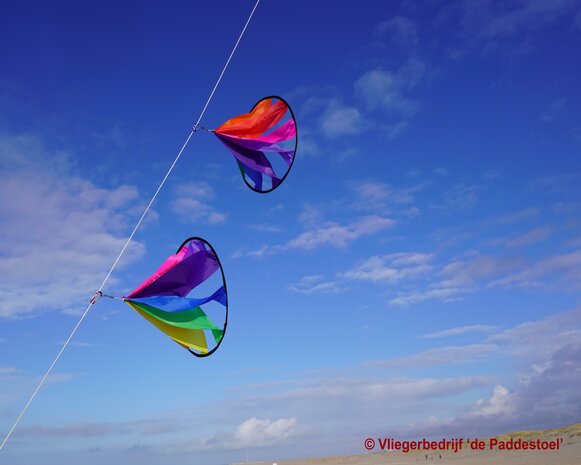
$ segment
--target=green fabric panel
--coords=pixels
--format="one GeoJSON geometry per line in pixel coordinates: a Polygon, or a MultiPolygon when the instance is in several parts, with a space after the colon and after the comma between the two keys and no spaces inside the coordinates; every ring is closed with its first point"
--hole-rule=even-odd
{"type": "MultiPolygon", "coordinates": [[[[137,307],[151,316],[169,325],[187,329],[210,330],[215,331],[224,332],[214,325],[200,307],[184,311],[176,312],[167,312],[154,307],[126,299],[133,305],[137,307]]],[[[214,334],[214,338],[216,338],[216,334],[214,334]]]]}
{"type": "Polygon", "coordinates": [[[224,332],[225,331],[218,329],[214,330],[212,330],[212,333],[214,337],[216,344],[219,344],[223,336],[224,332]]]}

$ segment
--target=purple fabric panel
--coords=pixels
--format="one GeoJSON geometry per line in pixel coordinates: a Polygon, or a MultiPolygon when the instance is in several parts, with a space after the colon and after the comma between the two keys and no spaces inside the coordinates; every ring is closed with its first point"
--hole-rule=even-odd
{"type": "Polygon", "coordinates": [[[160,266],[157,270],[144,281],[134,290],[129,294],[129,297],[136,295],[152,283],[156,281],[157,279],[179,263],[188,255],[194,251],[199,250],[198,247],[204,244],[192,244],[192,247],[183,247],[175,254],[168,257],[160,266]]]}
{"type": "Polygon", "coordinates": [[[287,166],[290,166],[294,158],[295,153],[294,150],[290,150],[292,151],[287,151],[279,152],[279,154],[283,159],[286,162],[287,166]]]}
{"type": "Polygon", "coordinates": [[[265,152],[293,152],[293,149],[289,149],[275,143],[268,143],[256,140],[251,139],[239,138],[234,138],[230,136],[221,136],[227,138],[234,144],[239,147],[243,147],[252,150],[260,151],[265,152]]]}
{"type": "Polygon", "coordinates": [[[157,296],[177,296],[184,297],[194,288],[206,280],[219,268],[219,264],[214,254],[210,251],[205,249],[204,244],[198,241],[192,241],[186,245],[187,249],[185,254],[182,260],[166,271],[154,281],[130,294],[131,298],[143,298],[157,296]]]}
{"type": "Polygon", "coordinates": [[[254,188],[262,192],[263,186],[263,175],[260,173],[242,164],[241,162],[237,161],[243,173],[247,176],[252,180],[254,184],[254,188]]]}
{"type": "Polygon", "coordinates": [[[290,165],[294,157],[295,153],[294,149],[288,149],[277,144],[273,144],[261,141],[257,139],[246,139],[235,137],[215,134],[223,141],[228,140],[233,146],[247,149],[253,152],[271,152],[278,153],[286,163],[288,165],[290,165]]]}
{"type": "Polygon", "coordinates": [[[237,144],[229,137],[216,133],[215,134],[234,156],[244,165],[254,170],[274,178],[275,174],[271,164],[267,158],[262,152],[242,147],[237,144]]]}

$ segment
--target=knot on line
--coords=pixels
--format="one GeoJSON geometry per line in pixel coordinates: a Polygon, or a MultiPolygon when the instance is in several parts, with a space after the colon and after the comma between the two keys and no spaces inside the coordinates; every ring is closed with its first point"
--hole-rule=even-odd
{"type": "Polygon", "coordinates": [[[93,295],[90,300],[90,305],[94,305],[97,302],[103,297],[103,293],[100,291],[96,291],[93,295]]]}
{"type": "Polygon", "coordinates": [[[203,126],[198,123],[193,126],[192,130],[194,133],[198,131],[199,130],[201,130],[209,132],[213,132],[212,130],[207,128],[203,126]]]}
{"type": "Polygon", "coordinates": [[[95,291],[95,293],[94,294],[90,300],[90,304],[93,305],[101,299],[102,297],[106,297],[112,299],[116,299],[117,297],[110,295],[105,294],[101,291],[95,291]]]}

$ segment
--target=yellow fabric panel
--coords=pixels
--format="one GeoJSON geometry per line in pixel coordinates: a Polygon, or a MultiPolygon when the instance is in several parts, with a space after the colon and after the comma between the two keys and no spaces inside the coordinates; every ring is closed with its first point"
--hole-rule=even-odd
{"type": "Polygon", "coordinates": [[[136,306],[132,305],[129,301],[125,301],[129,306],[135,310],[142,316],[164,333],[173,339],[178,343],[182,345],[199,351],[202,353],[208,353],[208,347],[205,334],[203,330],[195,330],[176,327],[168,325],[156,319],[136,306]]]}

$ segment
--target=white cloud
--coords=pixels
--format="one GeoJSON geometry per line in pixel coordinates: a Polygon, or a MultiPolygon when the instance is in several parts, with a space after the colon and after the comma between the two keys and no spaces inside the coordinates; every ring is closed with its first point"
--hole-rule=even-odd
{"type": "MultiPolygon", "coordinates": [[[[316,89],[317,95],[307,98],[302,108],[303,117],[307,119],[312,118],[314,125],[312,129],[306,127],[305,136],[307,156],[316,156],[322,153],[321,146],[316,142],[312,135],[312,131],[316,126],[319,136],[322,134],[331,139],[343,136],[358,134],[369,128],[369,123],[365,118],[359,108],[345,103],[344,99],[341,94],[334,90],[330,92],[327,90],[316,89]]],[[[302,142],[299,141],[299,150],[302,150],[302,142]]]]}
{"type": "Polygon", "coordinates": [[[301,212],[299,216],[299,221],[307,227],[312,228],[314,227],[322,221],[323,216],[320,210],[316,207],[312,205],[307,203],[303,207],[301,212]]]}
{"type": "Polygon", "coordinates": [[[510,401],[510,391],[506,388],[500,385],[495,385],[491,399],[478,400],[474,405],[472,413],[476,416],[488,416],[502,414],[510,414],[514,411],[514,407],[510,401]]]}
{"type": "MultiPolygon", "coordinates": [[[[575,291],[581,289],[581,251],[577,250],[566,254],[543,257],[533,261],[517,256],[476,255],[468,259],[455,260],[439,266],[439,272],[435,265],[426,282],[416,282],[417,288],[399,293],[396,297],[390,300],[392,305],[407,306],[428,300],[437,299],[447,301],[457,300],[463,294],[487,287],[511,288],[518,287],[532,287],[558,290],[575,291]]],[[[387,277],[393,276],[395,283],[400,276],[398,267],[384,269],[375,256],[365,263],[366,268],[358,270],[362,279],[381,282],[382,272],[387,277]]],[[[532,239],[527,236],[523,238],[525,242],[532,239]]],[[[423,277],[420,272],[417,277],[423,277]]],[[[352,277],[358,276],[352,273],[352,277]]]]}
{"type": "Polygon", "coordinates": [[[544,191],[551,194],[567,194],[577,196],[579,192],[581,173],[574,171],[566,173],[554,174],[549,174],[531,179],[530,183],[531,187],[544,191]]]}
{"type": "Polygon", "coordinates": [[[334,138],[345,135],[353,135],[361,133],[364,129],[365,125],[365,121],[360,111],[354,107],[345,105],[335,100],[330,100],[322,114],[320,121],[322,131],[327,137],[334,138]]]}
{"type": "MultiPolygon", "coordinates": [[[[496,345],[505,358],[511,360],[513,365],[522,367],[506,386],[498,384],[492,388],[492,392],[489,398],[481,399],[465,407],[459,415],[431,423],[430,430],[436,429],[441,434],[476,431],[481,435],[491,434],[518,429],[533,429],[554,427],[578,422],[581,412],[581,392],[578,388],[581,383],[581,309],[557,314],[540,320],[526,322],[487,337],[487,343],[496,345]]],[[[419,425],[413,433],[425,432],[419,425]]]]}
{"type": "Polygon", "coordinates": [[[446,177],[451,175],[451,173],[449,169],[443,167],[439,167],[434,169],[433,172],[438,176],[446,177]]]}
{"type": "Polygon", "coordinates": [[[499,257],[488,255],[479,255],[468,260],[456,260],[451,262],[444,266],[440,273],[442,277],[441,286],[448,287],[470,287],[480,282],[491,279],[521,267],[524,265],[524,261],[517,257],[499,257]]]}
{"type": "Polygon", "coordinates": [[[521,271],[517,271],[500,278],[490,283],[490,286],[511,287],[542,287],[562,289],[570,291],[575,291],[581,289],[581,250],[577,250],[570,253],[545,257],[540,259],[535,262],[523,266],[521,271]]]}
{"type": "MultiPolygon", "coordinates": [[[[495,386],[489,399],[481,399],[464,409],[464,412],[455,417],[445,419],[433,425],[441,434],[475,431],[480,435],[496,434],[511,430],[548,428],[576,423],[581,415],[581,392],[578,388],[581,382],[581,346],[578,342],[571,344],[557,344],[558,350],[552,351],[544,362],[532,365],[526,373],[521,373],[514,387],[510,388],[500,385],[495,386]]],[[[537,350],[537,360],[542,357],[541,352],[537,350]]]]}
{"type": "Polygon", "coordinates": [[[420,105],[419,101],[409,98],[406,94],[408,90],[414,88],[423,80],[426,70],[425,64],[418,59],[411,59],[394,72],[387,71],[380,69],[370,70],[361,76],[355,83],[355,94],[362,99],[369,110],[382,110],[402,117],[409,118],[419,110],[420,105]]]}
{"type": "Polygon", "coordinates": [[[317,157],[324,153],[324,152],[319,143],[319,138],[315,135],[313,135],[311,129],[301,126],[300,131],[300,139],[298,149],[300,151],[300,155],[306,157],[317,157]]]}
{"type": "Polygon", "coordinates": [[[575,6],[575,0],[533,0],[523,2],[518,6],[512,8],[508,6],[498,9],[503,11],[492,12],[485,26],[480,32],[481,36],[486,37],[493,37],[512,36],[537,27],[543,23],[547,22],[551,22],[564,15],[570,13],[570,8],[575,6]]]}
{"type": "Polygon", "coordinates": [[[430,278],[435,276],[439,279],[428,279],[428,284],[419,284],[417,289],[400,293],[390,300],[390,304],[398,306],[408,306],[434,299],[446,301],[453,301],[459,299],[462,294],[473,291],[483,284],[489,282],[506,273],[523,266],[524,261],[517,257],[499,257],[479,255],[469,260],[455,260],[442,266],[439,271],[432,271],[430,278]]]}
{"type": "Polygon", "coordinates": [[[378,210],[384,213],[396,205],[399,206],[403,205],[410,206],[415,200],[415,195],[425,187],[421,184],[409,187],[398,189],[393,188],[388,184],[372,180],[367,180],[354,183],[352,187],[355,193],[355,200],[352,207],[357,210],[378,210]]]}
{"type": "Polygon", "coordinates": [[[138,434],[148,436],[180,431],[183,430],[183,424],[178,421],[172,421],[162,420],[155,418],[144,418],[139,420],[133,421],[114,423],[101,422],[75,423],[62,426],[54,426],[34,425],[19,428],[17,435],[43,437],[102,437],[108,435],[138,434]]]}
{"type": "Polygon", "coordinates": [[[391,227],[395,224],[394,220],[380,216],[372,215],[361,217],[347,224],[341,224],[330,221],[322,221],[319,210],[307,204],[300,216],[302,222],[312,227],[284,244],[270,245],[264,244],[256,249],[241,248],[233,254],[233,258],[250,257],[259,258],[279,252],[298,250],[308,251],[321,247],[330,247],[344,249],[352,242],[362,237],[371,236],[391,227]]]}
{"type": "Polygon", "coordinates": [[[528,53],[534,50],[538,29],[556,21],[564,18],[566,22],[563,27],[574,27],[576,9],[579,12],[578,2],[574,0],[530,0],[518,2],[490,2],[486,0],[469,0],[450,8],[456,9],[459,5],[461,15],[457,25],[463,50],[455,50],[454,54],[461,57],[469,47],[480,47],[485,53],[498,52],[505,53],[513,57],[528,53]]]}
{"type": "Polygon", "coordinates": [[[487,341],[498,344],[502,344],[518,356],[537,363],[540,355],[546,358],[550,357],[558,348],[567,345],[571,345],[581,340],[581,308],[573,311],[556,314],[540,320],[526,322],[490,336],[487,341]]]}
{"type": "Polygon", "coordinates": [[[287,418],[280,418],[276,420],[264,419],[260,419],[253,417],[240,424],[232,434],[219,434],[209,439],[202,442],[202,446],[223,449],[240,449],[275,446],[285,442],[294,435],[296,434],[297,424],[297,420],[295,417],[287,418]]]}
{"type": "Polygon", "coordinates": [[[403,293],[390,300],[390,304],[398,306],[408,306],[428,300],[436,299],[448,302],[453,301],[458,299],[459,295],[468,291],[465,289],[450,287],[442,287],[419,291],[414,291],[407,293],[403,293]]]}
{"type": "Polygon", "coordinates": [[[339,293],[345,290],[337,281],[325,281],[323,277],[318,275],[314,275],[312,276],[306,276],[302,278],[297,282],[289,285],[289,290],[297,293],[304,294],[335,293],[339,293]]]}
{"type": "Polygon", "coordinates": [[[302,233],[283,246],[283,250],[311,250],[318,247],[325,246],[329,246],[337,248],[344,248],[353,241],[361,237],[372,235],[388,228],[392,227],[395,221],[388,218],[377,216],[365,216],[347,225],[343,225],[332,222],[326,222],[319,227],[302,233]]]}
{"type": "Polygon", "coordinates": [[[479,200],[477,192],[481,189],[479,186],[472,185],[458,184],[453,186],[444,194],[444,198],[442,203],[434,205],[434,208],[448,213],[457,210],[467,209],[473,207],[479,200]]]}
{"type": "Polygon", "coordinates": [[[541,117],[541,121],[546,122],[552,122],[563,117],[566,112],[566,99],[562,98],[551,103],[541,117]]]}
{"type": "Polygon", "coordinates": [[[408,18],[398,15],[380,23],[375,29],[374,34],[380,36],[389,35],[396,44],[403,47],[408,47],[417,45],[419,28],[416,22],[408,18]]]}
{"type": "Polygon", "coordinates": [[[369,202],[382,205],[385,200],[390,196],[391,190],[387,184],[379,182],[371,181],[357,183],[355,187],[356,195],[362,200],[364,199],[369,202]]]}
{"type": "Polygon", "coordinates": [[[247,225],[248,229],[258,232],[267,233],[278,233],[282,231],[283,229],[280,225],[268,223],[258,223],[260,224],[255,224],[247,225]]]}
{"type": "Polygon", "coordinates": [[[395,284],[402,280],[416,277],[427,273],[431,271],[432,267],[429,263],[433,257],[431,254],[427,254],[412,252],[404,252],[380,256],[374,256],[361,263],[350,270],[338,274],[345,279],[362,281],[379,282],[390,284],[395,284]]]}
{"type": "MultiPolygon", "coordinates": [[[[13,406],[17,403],[23,401],[26,395],[30,393],[37,386],[41,379],[40,375],[35,374],[19,369],[12,367],[0,367],[0,416],[4,406],[13,406]]],[[[55,384],[67,382],[76,377],[73,373],[59,372],[50,374],[45,383],[51,384],[55,384]]]]}
{"type": "Polygon", "coordinates": [[[215,198],[214,191],[208,183],[204,182],[190,182],[179,185],[175,190],[175,197],[171,204],[172,210],[181,216],[179,217],[191,221],[204,221],[209,224],[215,224],[224,223],[227,219],[227,214],[216,211],[208,202],[215,198]]]}
{"type": "Polygon", "coordinates": [[[408,367],[426,367],[435,365],[450,364],[458,364],[473,363],[489,355],[489,353],[496,350],[497,346],[493,344],[471,344],[473,345],[451,346],[430,349],[420,352],[405,356],[369,362],[369,365],[388,367],[397,367],[401,366],[408,367]]]}
{"type": "Polygon", "coordinates": [[[506,224],[510,224],[537,217],[540,213],[540,209],[531,207],[532,208],[527,208],[503,215],[492,218],[488,221],[494,224],[499,224],[503,225],[506,224]]]}
{"type": "Polygon", "coordinates": [[[462,335],[469,333],[486,333],[498,329],[498,326],[484,325],[469,325],[465,326],[457,327],[429,333],[419,336],[419,338],[423,339],[446,338],[446,337],[462,335]]]}
{"type": "MultiPolygon", "coordinates": [[[[492,435],[515,429],[556,426],[579,421],[581,397],[578,387],[581,381],[580,310],[535,321],[530,321],[494,334],[481,344],[435,348],[392,359],[368,362],[359,365],[294,373],[288,379],[271,379],[261,383],[241,386],[234,397],[220,400],[200,408],[179,409],[151,426],[151,418],[112,424],[75,423],[69,426],[33,427],[25,433],[43,436],[94,436],[114,434],[122,441],[133,441],[135,433],[154,435],[147,448],[136,447],[134,452],[161,455],[208,453],[274,447],[278,457],[290,454],[299,437],[303,448],[308,447],[307,436],[339,449],[347,442],[347,453],[361,448],[360,440],[352,440],[354,430],[369,433],[389,429],[394,436],[453,435],[457,434],[492,435]],[[434,364],[479,363],[502,354],[502,363],[516,368],[501,378],[484,376],[385,377],[385,369],[413,365],[416,369],[434,364]],[[208,436],[200,437],[199,428],[190,418],[204,418],[208,436]],[[179,439],[174,435],[162,436],[169,431],[180,431],[179,439]],[[377,375],[363,375],[373,369],[377,375]]],[[[321,455],[321,446],[312,451],[321,455]]]]}
{"type": "MultiPolygon", "coordinates": [[[[126,239],[127,209],[134,207],[138,196],[137,190],[134,186],[123,185],[113,188],[100,187],[77,174],[70,166],[66,154],[48,150],[39,139],[30,135],[15,136],[4,133],[0,139],[0,159],[2,175],[0,186],[0,220],[3,226],[0,232],[0,274],[3,278],[3,285],[0,291],[0,317],[10,318],[28,316],[50,309],[69,310],[87,302],[92,292],[100,283],[126,239]]],[[[141,255],[144,249],[142,243],[132,242],[120,264],[125,266],[141,255]]]]}
{"type": "Polygon", "coordinates": [[[153,453],[157,455],[176,455],[215,451],[230,451],[234,450],[263,448],[280,446],[289,443],[289,440],[296,436],[298,432],[298,422],[296,417],[280,418],[273,420],[266,418],[262,419],[254,416],[239,424],[233,432],[218,432],[209,437],[196,439],[185,442],[177,442],[163,446],[145,446],[139,445],[133,446],[131,451],[141,453],[145,452],[149,454],[153,453]]]}
{"type": "Polygon", "coordinates": [[[507,247],[512,248],[522,247],[534,244],[542,241],[548,238],[553,232],[552,228],[546,227],[540,227],[532,230],[526,233],[513,238],[507,241],[506,244],[507,247]]]}
{"type": "MultiPolygon", "coordinates": [[[[379,68],[370,70],[362,74],[354,83],[354,92],[357,102],[362,102],[362,105],[347,102],[343,94],[334,88],[317,89],[317,96],[307,98],[301,110],[306,118],[312,117],[321,134],[331,139],[359,134],[365,131],[380,131],[389,138],[394,138],[403,132],[409,125],[408,121],[421,107],[420,101],[411,97],[410,92],[426,79],[426,64],[413,56],[396,69],[390,71],[379,68]],[[370,116],[376,111],[382,113],[384,117],[370,116]]],[[[380,29],[396,31],[397,36],[404,40],[412,39],[410,23],[399,17],[383,24],[380,29]]],[[[305,147],[307,155],[315,156],[321,153],[321,146],[316,143],[307,128],[305,140],[305,147]]],[[[334,159],[345,158],[358,150],[354,147],[348,147],[342,156],[337,156],[338,152],[333,150],[334,159]]]]}
{"type": "Polygon", "coordinates": [[[113,432],[112,426],[106,423],[77,423],[61,427],[48,427],[40,425],[34,425],[20,428],[18,432],[19,435],[27,436],[50,437],[66,437],[70,436],[85,437],[90,437],[103,436],[113,432]]]}

